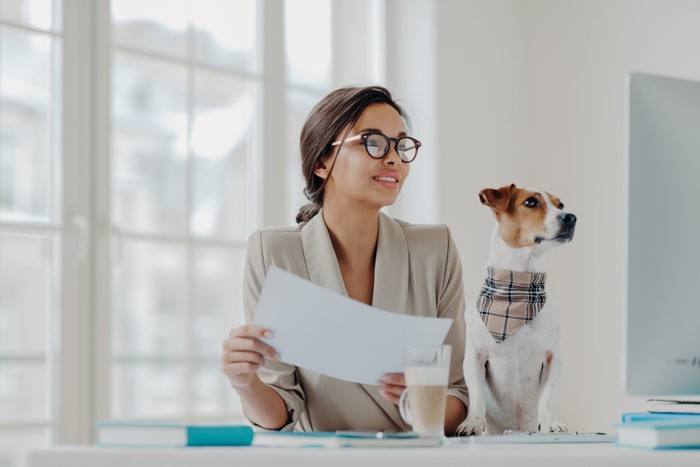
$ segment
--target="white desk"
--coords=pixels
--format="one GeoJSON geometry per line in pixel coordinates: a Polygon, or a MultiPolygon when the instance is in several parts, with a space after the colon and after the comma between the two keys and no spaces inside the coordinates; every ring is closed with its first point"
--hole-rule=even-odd
{"type": "Polygon", "coordinates": [[[611,444],[483,445],[446,446],[437,448],[380,448],[360,449],[356,448],[330,449],[317,448],[293,449],[265,448],[261,447],[156,449],[152,448],[123,449],[77,446],[63,446],[29,452],[27,467],[234,467],[238,466],[269,467],[328,467],[343,467],[347,466],[376,467],[398,466],[403,467],[479,467],[587,467],[700,466],[700,450],[672,450],[650,451],[619,447],[611,444]]]}

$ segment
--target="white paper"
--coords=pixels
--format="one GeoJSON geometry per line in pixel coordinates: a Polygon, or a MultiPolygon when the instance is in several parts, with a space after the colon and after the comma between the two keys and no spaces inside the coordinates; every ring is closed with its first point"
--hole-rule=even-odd
{"type": "Polygon", "coordinates": [[[275,334],[271,339],[262,339],[277,350],[283,362],[298,366],[339,379],[365,384],[377,385],[383,374],[393,372],[403,373],[404,364],[403,353],[405,345],[442,345],[453,319],[412,316],[380,310],[331,291],[277,268],[273,267],[268,270],[253,323],[270,329],[275,334]]]}

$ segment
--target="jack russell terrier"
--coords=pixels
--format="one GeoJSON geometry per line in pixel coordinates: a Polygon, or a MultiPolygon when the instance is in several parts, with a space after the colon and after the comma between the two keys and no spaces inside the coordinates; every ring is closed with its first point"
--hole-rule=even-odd
{"type": "Polygon", "coordinates": [[[457,430],[458,435],[500,434],[507,430],[555,432],[567,432],[567,427],[557,419],[554,409],[553,393],[562,369],[558,309],[546,300],[543,254],[552,247],[572,241],[577,216],[563,211],[564,206],[558,198],[546,192],[519,188],[513,184],[496,189],[484,189],[479,194],[481,202],[492,210],[497,222],[492,235],[486,280],[476,303],[467,309],[466,318],[468,339],[464,363],[464,372],[469,391],[470,404],[467,416],[457,430]]]}

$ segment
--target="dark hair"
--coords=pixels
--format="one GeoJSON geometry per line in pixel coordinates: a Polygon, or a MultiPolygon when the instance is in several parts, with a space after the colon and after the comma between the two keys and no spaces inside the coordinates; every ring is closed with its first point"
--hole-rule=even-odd
{"type": "Polygon", "coordinates": [[[307,222],[318,213],[323,205],[324,188],[327,180],[317,176],[314,172],[319,162],[333,150],[332,143],[338,139],[343,129],[347,133],[357,121],[366,108],[372,104],[379,103],[389,104],[398,112],[407,128],[411,125],[406,111],[394,101],[389,91],[382,86],[368,86],[366,87],[344,87],[333,91],[316,104],[309,114],[301,131],[300,140],[300,147],[302,170],[306,184],[303,192],[310,203],[301,207],[296,217],[296,223],[307,222]]]}

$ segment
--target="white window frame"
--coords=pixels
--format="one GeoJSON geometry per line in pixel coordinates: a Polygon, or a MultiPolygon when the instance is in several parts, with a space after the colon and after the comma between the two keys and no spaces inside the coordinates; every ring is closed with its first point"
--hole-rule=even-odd
{"type": "Polygon", "coordinates": [[[109,47],[109,1],[64,0],[63,13],[64,46],[63,89],[63,223],[67,226],[63,244],[63,292],[59,350],[60,370],[57,376],[56,431],[55,441],[60,444],[79,444],[92,442],[92,423],[101,416],[98,401],[103,389],[102,375],[109,369],[103,366],[102,350],[105,346],[101,332],[104,316],[109,310],[102,305],[109,302],[108,287],[104,287],[102,265],[109,262],[108,247],[104,242],[105,218],[105,204],[109,213],[104,183],[104,159],[108,156],[109,128],[109,56],[103,52],[109,47]]]}

